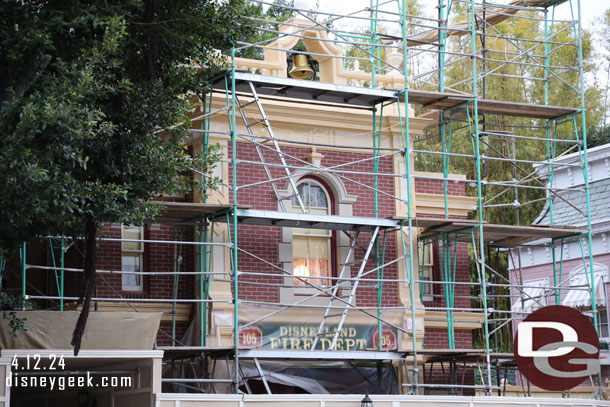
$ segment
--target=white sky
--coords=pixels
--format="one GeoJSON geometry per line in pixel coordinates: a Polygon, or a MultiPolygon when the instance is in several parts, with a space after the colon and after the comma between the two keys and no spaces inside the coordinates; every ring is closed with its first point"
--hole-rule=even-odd
{"type": "MultiPolygon", "coordinates": [[[[319,6],[318,11],[330,13],[348,14],[365,9],[370,6],[372,0],[295,0],[295,7],[304,9],[314,7],[317,2],[319,6]]],[[[603,47],[599,47],[599,36],[596,30],[597,18],[602,16],[605,11],[610,8],[610,0],[580,0],[581,6],[583,28],[593,31],[593,39],[598,55],[604,55],[603,47]]],[[[365,20],[339,19],[334,23],[337,28],[350,31],[363,32],[368,28],[369,22],[365,20]]],[[[607,58],[601,58],[594,74],[584,78],[588,81],[595,80],[607,83],[607,58]]],[[[424,17],[437,18],[436,7],[439,0],[419,0],[424,6],[424,17]]],[[[556,20],[571,20],[571,8],[568,1],[556,8],[556,20]]],[[[396,0],[378,0],[380,4],[388,3],[381,7],[387,10],[396,12],[396,0]]],[[[399,35],[399,25],[390,23],[384,23],[390,34],[399,35]]],[[[489,3],[502,4],[507,4],[511,0],[488,0],[489,3]]],[[[572,0],[575,17],[577,17],[577,0],[572,0]]],[[[397,16],[386,15],[382,17],[392,20],[397,20],[397,16]]],[[[355,15],[365,17],[369,13],[362,12],[355,15]]],[[[430,21],[425,24],[436,26],[436,22],[430,21]]],[[[482,0],[476,0],[478,4],[482,0]]]]}
{"type": "MultiPolygon", "coordinates": [[[[370,0],[319,0],[319,11],[345,14],[366,8],[370,5],[370,0]]],[[[610,0],[581,0],[581,6],[583,18],[583,25],[588,28],[593,24],[595,17],[602,14],[605,9],[610,8],[610,0]]],[[[425,14],[430,17],[436,17],[436,13],[435,8],[438,3],[438,0],[422,0],[421,2],[425,8],[425,14]]],[[[570,14],[570,7],[568,3],[557,7],[557,18],[569,18],[570,14]]],[[[306,2],[310,5],[314,5],[317,0],[297,0],[294,2],[306,2]]],[[[508,3],[508,0],[491,0],[490,3],[508,3]]],[[[392,1],[391,5],[394,9],[396,2],[392,1]]],[[[378,1],[382,4],[383,0],[378,1]]]]}

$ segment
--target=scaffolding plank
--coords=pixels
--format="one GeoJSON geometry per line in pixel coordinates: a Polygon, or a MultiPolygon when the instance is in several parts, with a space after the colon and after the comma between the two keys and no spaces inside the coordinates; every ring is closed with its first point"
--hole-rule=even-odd
{"type": "MultiPolygon", "coordinates": [[[[569,226],[549,225],[536,225],[524,226],[493,224],[482,224],[485,243],[499,246],[508,245],[524,244],[539,239],[545,239],[559,238],[577,234],[586,233],[586,229],[581,229],[569,226]]],[[[472,228],[478,240],[478,223],[468,220],[460,220],[429,218],[417,218],[413,224],[424,229],[420,234],[420,238],[431,237],[438,233],[453,232],[457,232],[463,230],[463,234],[458,236],[459,241],[471,242],[472,238],[469,232],[472,228]]]]}
{"type": "Polygon", "coordinates": [[[403,360],[407,357],[407,352],[364,351],[324,351],[318,350],[314,351],[306,350],[266,350],[262,349],[250,350],[238,350],[239,359],[287,359],[312,360],[403,360]]]}
{"type": "Polygon", "coordinates": [[[478,101],[478,110],[479,114],[493,114],[533,118],[546,119],[551,120],[558,117],[578,112],[579,109],[567,107],[538,105],[526,103],[523,103],[489,100],[482,99],[478,101]]]}
{"type": "Polygon", "coordinates": [[[163,207],[162,214],[154,219],[154,223],[188,223],[199,217],[216,213],[233,208],[229,205],[183,202],[167,202],[159,202],[163,207]]]}
{"type": "MultiPolygon", "coordinates": [[[[479,114],[491,114],[546,119],[551,120],[558,117],[577,112],[579,109],[567,107],[540,105],[525,103],[503,101],[483,99],[479,99],[477,105],[479,114]]],[[[462,103],[464,103],[472,99],[472,95],[415,90],[409,90],[408,95],[409,103],[419,104],[428,109],[441,110],[452,108],[462,103]]],[[[469,108],[472,112],[472,103],[469,108]]],[[[393,90],[397,92],[401,90],[397,89],[393,90]]],[[[403,95],[400,100],[404,100],[403,95]]],[[[433,119],[435,117],[425,117],[433,119]]]]}
{"type": "Polygon", "coordinates": [[[231,347],[189,346],[163,346],[155,348],[164,352],[164,358],[190,358],[199,357],[203,355],[208,355],[213,356],[224,355],[233,352],[235,348],[231,347]]]}
{"type": "MultiPolygon", "coordinates": [[[[281,227],[294,227],[312,229],[372,232],[377,228],[394,228],[400,225],[399,221],[391,219],[380,219],[369,217],[339,216],[333,215],[319,215],[265,210],[239,209],[237,211],[238,222],[242,224],[281,227]]],[[[218,221],[223,221],[225,218],[219,218],[218,221]]]]}
{"type": "MultiPolygon", "coordinates": [[[[251,93],[249,82],[253,84],[258,94],[315,102],[326,102],[341,105],[348,105],[372,107],[380,103],[399,98],[404,101],[404,89],[386,88],[370,88],[287,78],[253,74],[245,72],[235,72],[235,84],[237,92],[251,93]]],[[[551,119],[568,114],[575,113],[578,109],[566,107],[537,105],[528,103],[523,103],[478,99],[478,113],[483,114],[492,114],[547,119],[551,119]]],[[[418,104],[430,109],[441,110],[451,108],[473,99],[472,95],[442,92],[415,90],[408,90],[408,97],[409,103],[418,104]]],[[[220,78],[213,85],[214,89],[225,91],[225,83],[224,78],[220,78]]]]}
{"type": "MultiPolygon", "coordinates": [[[[253,84],[258,94],[272,96],[277,96],[316,102],[327,102],[342,105],[351,105],[372,107],[387,100],[396,99],[397,93],[393,90],[352,86],[297,79],[269,76],[240,72],[235,72],[235,86],[237,92],[251,93],[249,83],[253,84]]],[[[225,89],[224,79],[219,79],[213,85],[214,89],[221,90],[225,89]]]]}

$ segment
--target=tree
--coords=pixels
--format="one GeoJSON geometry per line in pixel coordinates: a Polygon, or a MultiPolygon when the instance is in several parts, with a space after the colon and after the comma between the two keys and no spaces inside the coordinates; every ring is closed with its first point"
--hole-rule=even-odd
{"type": "Polygon", "coordinates": [[[607,123],[608,114],[610,109],[608,94],[610,93],[610,8],[608,8],[598,20],[599,25],[598,32],[600,39],[601,50],[600,55],[605,61],[606,67],[606,75],[605,87],[603,121],[605,123],[607,123]]]}
{"type": "MultiPolygon", "coordinates": [[[[520,188],[517,195],[514,188],[506,187],[514,180],[530,180],[519,185],[543,187],[546,180],[527,178],[534,170],[527,161],[545,161],[546,155],[545,130],[546,121],[526,118],[489,115],[478,117],[479,129],[495,132],[504,131],[520,137],[537,137],[541,140],[502,137],[494,134],[480,134],[480,155],[505,161],[481,159],[481,176],[484,181],[502,182],[506,185],[482,185],[482,202],[497,206],[484,209],[484,218],[488,223],[527,225],[537,218],[544,205],[545,190],[520,188]],[[515,158],[526,162],[513,162],[515,158]]],[[[519,14],[525,18],[512,18],[491,27],[480,24],[477,31],[487,30],[484,47],[482,36],[476,36],[476,47],[482,57],[481,49],[485,49],[485,72],[482,59],[477,59],[477,73],[486,72],[484,96],[482,78],[477,81],[478,95],[487,99],[545,105],[544,67],[536,66],[544,62],[544,25],[533,18],[541,15],[524,11],[519,14]],[[517,57],[523,50],[528,50],[528,57],[517,57]],[[499,38],[504,34],[510,41],[499,38]],[[505,63],[512,60],[517,63],[505,63]]],[[[575,30],[564,23],[555,23],[552,33],[553,44],[549,64],[555,74],[547,73],[548,105],[580,107],[580,98],[573,88],[579,88],[578,55],[576,46],[562,46],[558,43],[574,43],[575,30]]],[[[451,53],[445,57],[445,83],[447,92],[460,91],[473,94],[472,60],[458,55],[471,53],[470,35],[448,37],[447,48],[451,53]]],[[[475,119],[468,123],[464,113],[454,115],[451,125],[447,123],[445,136],[447,142],[451,133],[450,153],[473,155],[474,146],[473,131],[475,119]]],[[[595,82],[585,80],[585,102],[587,129],[596,129],[588,135],[589,147],[606,137],[603,128],[598,127],[602,117],[599,101],[603,99],[602,92],[595,82]]],[[[487,273],[491,282],[509,278],[507,252],[488,247],[485,254],[488,266],[497,273],[487,273]]],[[[585,79],[597,69],[591,30],[583,30],[582,60],[585,79]]],[[[468,179],[476,179],[475,161],[471,157],[449,156],[448,161],[449,173],[464,173],[468,179]]],[[[441,172],[443,168],[442,158],[438,155],[415,154],[415,169],[441,172]]],[[[440,131],[435,130],[414,141],[414,148],[420,150],[442,151],[440,131]]],[[[508,289],[496,287],[488,305],[498,310],[509,310],[511,305],[508,289]]],[[[510,349],[512,332],[507,324],[495,334],[501,338],[499,349],[510,349]]],[[[569,122],[558,126],[557,138],[574,139],[574,128],[569,122]]],[[[454,21],[467,21],[466,6],[457,3],[453,8],[454,21]]],[[[471,281],[478,282],[478,260],[470,249],[471,281]]],[[[473,308],[481,308],[480,287],[474,285],[470,295],[480,298],[473,301],[473,308]]],[[[555,143],[555,156],[559,155],[567,148],[577,148],[572,143],[555,143]]],[[[474,342],[480,347],[483,342],[483,330],[475,331],[474,342]]],[[[475,183],[466,186],[468,195],[477,195],[475,183]]],[[[435,90],[431,84],[423,89],[435,90]]]]}
{"type": "Polygon", "coordinates": [[[23,241],[46,235],[82,236],[85,240],[84,287],[80,300],[83,308],[73,334],[72,344],[77,355],[85,328],[95,280],[96,239],[102,221],[139,224],[157,214],[159,207],[153,201],[163,192],[175,192],[184,170],[199,165],[207,172],[214,157],[202,157],[197,165],[187,153],[182,140],[188,132],[188,113],[192,108],[189,95],[205,94],[210,76],[221,66],[214,58],[215,50],[226,51],[233,45],[233,40],[250,31],[252,25],[242,17],[252,10],[243,0],[210,1],[156,0],[50,2],[2,0],[0,7],[0,189],[0,249],[7,252],[23,241]],[[159,133],[177,123],[174,129],[159,133]]]}

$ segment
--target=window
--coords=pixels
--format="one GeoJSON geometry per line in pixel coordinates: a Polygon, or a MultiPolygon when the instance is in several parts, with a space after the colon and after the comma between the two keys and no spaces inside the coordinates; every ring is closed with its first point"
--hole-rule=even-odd
{"type": "MultiPolygon", "coordinates": [[[[597,320],[598,324],[597,325],[599,336],[601,338],[606,338],[610,337],[608,318],[607,308],[603,307],[597,307],[597,320]]],[[[591,323],[594,323],[593,313],[591,308],[589,306],[588,309],[583,311],[584,314],[589,317],[591,323]]]]}
{"type": "MultiPolygon", "coordinates": [[[[293,254],[293,274],[302,277],[313,277],[306,280],[310,283],[321,286],[329,286],[331,281],[314,277],[331,277],[331,245],[332,233],[328,230],[293,228],[293,240],[292,244],[293,254]]],[[[330,215],[330,198],[325,188],[319,183],[312,179],[306,179],[298,184],[297,189],[308,214],[330,215]]],[[[298,213],[302,212],[297,199],[293,196],[291,210],[298,213]]],[[[295,286],[307,286],[303,280],[294,278],[295,286]]]]}
{"type": "Polygon", "coordinates": [[[433,255],[432,244],[420,244],[418,249],[419,263],[419,280],[421,280],[420,285],[420,299],[428,301],[432,299],[432,285],[430,282],[432,279],[433,263],[433,255]]]}
{"type": "MultiPolygon", "coordinates": [[[[122,241],[122,272],[141,272],[143,261],[143,242],[122,241]]],[[[122,273],[122,290],[127,291],[143,291],[143,278],[141,274],[122,273]]],[[[133,240],[143,240],[143,228],[131,225],[127,226],[122,226],[122,239],[133,240]]]]}
{"type": "MultiPolygon", "coordinates": [[[[590,268],[589,264],[584,264],[574,269],[570,274],[570,285],[568,289],[563,290],[567,291],[560,304],[578,309],[590,318],[593,323],[592,300],[590,268]]],[[[595,288],[595,298],[597,305],[597,328],[600,338],[606,338],[610,337],[610,332],[608,322],[606,287],[609,273],[606,265],[597,263],[593,263],[593,284],[595,288]]]]}

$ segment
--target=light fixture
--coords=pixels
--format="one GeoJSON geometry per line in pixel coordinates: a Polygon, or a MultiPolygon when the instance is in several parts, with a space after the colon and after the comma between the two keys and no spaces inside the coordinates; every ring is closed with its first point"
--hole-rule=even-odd
{"type": "Polygon", "coordinates": [[[314,76],[314,72],[312,68],[308,64],[307,56],[303,54],[295,54],[294,57],[294,64],[292,68],[289,73],[290,77],[297,79],[310,79],[314,76]]]}
{"type": "Polygon", "coordinates": [[[373,403],[368,394],[367,392],[365,396],[362,400],[361,403],[361,407],[373,407],[373,403]]]}

